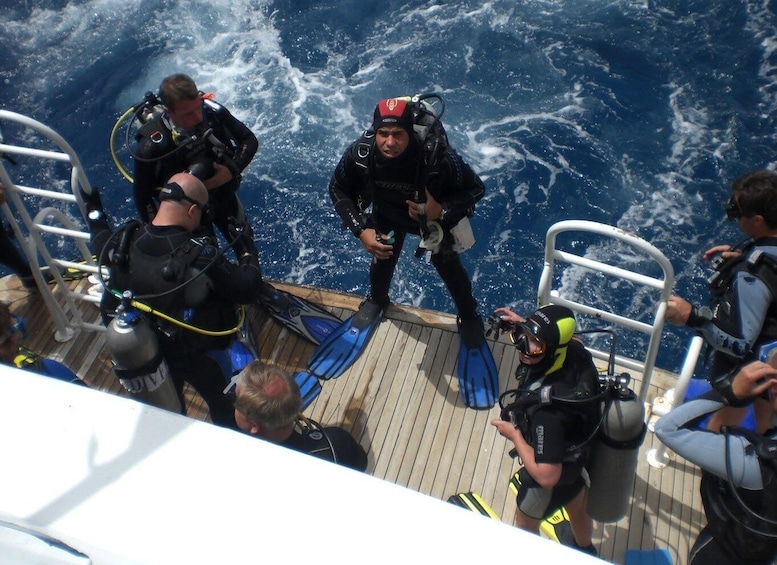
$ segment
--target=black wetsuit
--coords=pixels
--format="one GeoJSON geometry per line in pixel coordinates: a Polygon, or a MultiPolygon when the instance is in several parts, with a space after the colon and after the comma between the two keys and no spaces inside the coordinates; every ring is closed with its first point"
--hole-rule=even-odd
{"type": "MultiPolygon", "coordinates": [[[[738,435],[728,438],[730,462],[734,475],[729,477],[726,468],[726,437],[708,430],[696,428],[695,424],[703,417],[724,407],[723,398],[715,391],[710,391],[700,398],[676,407],[656,423],[655,432],[658,438],[677,454],[700,467],[703,471],[701,489],[708,524],[700,533],[690,552],[689,562],[694,565],[768,565],[777,555],[777,537],[767,538],[752,533],[736,524],[737,519],[761,530],[768,529],[764,524],[746,514],[733,499],[728,481],[732,479],[740,494],[750,508],[772,520],[776,520],[777,479],[774,468],[763,465],[749,440],[738,435]]],[[[771,430],[765,437],[776,438],[777,430],[771,430]]],[[[777,536],[777,528],[772,528],[772,536],[777,536]]]]}
{"type": "MultiPolygon", "coordinates": [[[[389,303],[389,288],[407,233],[420,234],[420,223],[409,216],[406,200],[414,200],[419,189],[419,178],[427,175],[418,160],[423,158],[418,142],[413,139],[402,155],[390,160],[383,158],[373,143],[372,135],[366,134],[348,148],[335,169],[329,185],[330,196],[337,212],[354,235],[358,238],[364,228],[371,227],[384,234],[394,231],[393,255],[389,259],[373,261],[370,271],[371,298],[385,308],[389,303]],[[372,203],[372,215],[365,215],[365,208],[372,203]]],[[[473,297],[470,279],[457,254],[451,248],[453,239],[449,230],[465,217],[472,214],[475,204],[484,195],[484,186],[481,180],[453,149],[449,149],[440,156],[428,175],[427,186],[430,193],[447,211],[441,224],[447,236],[438,253],[432,254],[431,261],[451,294],[461,319],[477,318],[477,306],[473,297]]]]}
{"type": "Polygon", "coordinates": [[[519,428],[525,439],[534,449],[536,463],[562,464],[562,472],[558,483],[551,489],[543,489],[522,466],[519,472],[520,487],[517,497],[518,508],[529,517],[539,520],[546,518],[558,509],[573,500],[585,486],[582,473],[586,464],[589,450],[586,446],[580,447],[592,434],[599,420],[600,406],[599,401],[570,403],[555,401],[546,405],[540,404],[539,392],[543,387],[553,386],[553,397],[579,401],[595,397],[598,391],[597,371],[590,354],[579,341],[574,339],[568,344],[566,356],[561,367],[548,375],[543,371],[532,371],[529,365],[518,368],[519,390],[530,391],[537,402],[525,406],[525,412],[519,418],[519,428]]]}
{"type": "MultiPolygon", "coordinates": [[[[140,157],[151,161],[135,160],[133,194],[140,219],[147,222],[154,216],[157,206],[156,197],[160,189],[173,174],[189,170],[196,163],[204,161],[214,162],[227,166],[232,173],[233,179],[227,183],[209,191],[209,205],[213,213],[213,221],[220,231],[227,236],[228,217],[232,216],[241,222],[245,220],[244,212],[236,194],[241,180],[241,173],[252,160],[258,148],[258,140],[248,127],[235,117],[224,107],[210,100],[204,100],[202,108],[203,120],[194,133],[200,140],[185,146],[184,142],[189,136],[174,136],[170,123],[164,115],[154,119],[140,128],[136,140],[137,144],[134,152],[140,157]],[[209,129],[224,147],[219,147],[201,135],[209,129]]],[[[236,250],[238,255],[242,254],[242,250],[236,250]]]]}
{"type": "MultiPolygon", "coordinates": [[[[132,290],[139,301],[196,328],[218,331],[234,328],[238,321],[235,305],[255,303],[263,286],[261,273],[255,253],[241,259],[240,265],[234,264],[221,255],[210,233],[191,233],[178,226],[139,225],[130,236],[127,262],[120,264],[113,263],[122,234],[129,226],[112,234],[105,219],[90,222],[92,249],[111,270],[110,288],[121,291],[132,290]],[[191,283],[167,295],[145,298],[171,289],[200,271],[206,272],[191,283]]],[[[184,382],[190,383],[208,404],[212,421],[219,425],[236,428],[233,407],[222,391],[232,374],[225,375],[214,355],[209,355],[208,350],[223,350],[231,344],[235,334],[219,337],[210,336],[186,329],[156,317],[150,317],[151,323],[157,326],[160,345],[184,407],[182,391],[184,382]]],[[[113,313],[118,301],[109,293],[104,293],[101,308],[106,322],[113,313]]],[[[248,239],[244,245],[252,247],[248,239]]]]}
{"type": "Polygon", "coordinates": [[[304,453],[360,471],[365,471],[367,467],[367,454],[354,438],[342,428],[334,427],[325,427],[322,432],[317,429],[306,429],[301,432],[296,430],[292,434],[282,445],[299,452],[304,453]]]}

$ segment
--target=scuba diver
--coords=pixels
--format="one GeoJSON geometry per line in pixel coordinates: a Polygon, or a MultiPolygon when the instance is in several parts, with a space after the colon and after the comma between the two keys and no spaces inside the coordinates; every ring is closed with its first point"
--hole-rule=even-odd
{"type": "MultiPolygon", "coordinates": [[[[172,175],[181,172],[189,172],[200,179],[208,190],[208,204],[212,213],[205,220],[207,227],[214,223],[227,240],[231,240],[230,225],[241,225],[247,240],[252,238],[252,229],[246,220],[245,211],[236,194],[240,185],[242,172],[252,160],[258,148],[257,138],[247,126],[231,115],[227,109],[199,91],[191,78],[183,73],[165,77],[160,86],[161,103],[153,93],[148,93],[143,102],[127,111],[117,123],[116,127],[131,114],[130,127],[137,120],[142,123],[135,136],[137,145],[133,148],[129,140],[129,125],[127,131],[127,145],[133,158],[135,170],[133,181],[134,198],[141,220],[148,223],[158,208],[160,186],[172,175]]],[[[263,282],[259,300],[272,316],[292,331],[317,344],[340,325],[340,319],[309,301],[279,290],[263,282]]],[[[235,256],[239,257],[245,253],[255,254],[254,245],[244,247],[240,237],[233,245],[235,256]]],[[[130,178],[116,160],[121,173],[130,178]]]]}
{"type": "MultiPolygon", "coordinates": [[[[132,325],[126,324],[113,332],[110,324],[121,319],[130,310],[142,309],[142,317],[152,328],[150,339],[156,339],[182,408],[184,382],[191,384],[208,404],[212,421],[221,426],[236,428],[232,406],[222,393],[224,385],[232,376],[227,350],[241,327],[236,306],[254,303],[262,289],[262,278],[254,245],[243,226],[236,224],[230,227],[231,241],[239,243],[243,252],[237,265],[225,257],[225,249],[220,250],[211,231],[202,226],[202,216],[207,213],[209,192],[199,178],[187,173],[174,174],[159,193],[159,209],[150,224],[133,221],[112,233],[96,189],[89,195],[83,194],[91,237],[91,245],[100,265],[109,267],[110,277],[101,304],[104,322],[109,326],[108,338],[130,339],[132,325]]],[[[131,347],[129,354],[131,361],[140,356],[145,346],[131,347]]],[[[133,392],[123,380],[124,387],[133,392]]]]}
{"type": "Polygon", "coordinates": [[[696,423],[705,416],[728,407],[745,407],[757,398],[768,397],[772,416],[777,410],[777,369],[766,363],[756,361],[744,365],[729,378],[730,386],[723,392],[713,389],[699,397],[676,407],[660,419],[655,426],[655,435],[674,452],[702,469],[700,492],[708,524],[701,531],[689,554],[689,565],[770,565],[777,556],[777,429],[773,428],[763,435],[741,428],[722,427],[719,433],[696,427],[696,423]]]}
{"type": "MultiPolygon", "coordinates": [[[[666,317],[667,322],[688,327],[699,333],[713,350],[709,379],[712,387],[721,390],[731,387],[730,380],[740,365],[756,359],[761,346],[777,339],[777,189],[777,174],[766,169],[741,175],[732,185],[732,193],[725,209],[727,220],[735,221],[748,238],[734,247],[723,245],[716,246],[704,252],[704,259],[714,265],[715,271],[708,281],[712,297],[709,306],[698,307],[678,296],[672,296],[668,302],[666,317]]],[[[738,425],[745,417],[746,409],[729,406],[713,414],[709,424],[710,430],[717,431],[721,425],[738,425]]],[[[770,426],[771,409],[767,401],[757,398],[753,406],[758,431],[763,432],[770,426]]]]}
{"type": "MultiPolygon", "coordinates": [[[[430,260],[451,294],[458,312],[462,351],[459,376],[465,401],[470,407],[492,408],[498,394],[498,377],[491,353],[485,340],[483,323],[478,313],[469,276],[458,255],[474,242],[468,218],[473,215],[475,205],[483,196],[485,189],[482,181],[449,144],[440,119],[444,109],[443,101],[436,93],[413,96],[381,100],[374,109],[372,126],[345,150],[330,180],[329,192],[336,211],[343,221],[343,229],[349,229],[373,259],[370,269],[370,295],[359,310],[369,319],[359,334],[369,337],[369,333],[390,304],[389,292],[391,283],[407,234],[420,234],[421,242],[416,255],[430,260]]],[[[343,344],[349,351],[337,350],[332,356],[347,357],[367,345],[365,339],[343,344]]],[[[322,378],[332,378],[326,371],[322,373],[311,366],[312,371],[322,378]]]]}
{"type": "Polygon", "coordinates": [[[523,463],[514,480],[517,494],[516,526],[538,534],[541,521],[551,516],[561,507],[566,508],[574,538],[573,547],[586,553],[598,555],[592,543],[593,521],[586,509],[584,469],[589,459],[589,443],[599,427],[600,410],[598,373],[590,354],[578,339],[573,338],[576,328],[575,318],[571,310],[560,305],[547,305],[538,309],[526,320],[504,307],[494,312],[501,316],[501,328],[508,332],[518,351],[520,364],[516,372],[519,387],[500,396],[501,418],[491,422],[500,434],[515,444],[510,456],[523,463]]]}
{"type": "MultiPolygon", "coordinates": [[[[242,172],[252,160],[258,148],[258,140],[248,127],[230,113],[225,107],[206,97],[198,89],[193,79],[186,74],[174,74],[162,80],[159,91],[163,110],[159,110],[158,101],[153,94],[147,96],[152,107],[146,123],[137,130],[135,148],[130,148],[134,163],[133,193],[136,207],[143,222],[149,222],[156,212],[159,189],[173,174],[188,171],[201,179],[209,193],[209,205],[213,213],[213,221],[225,238],[229,238],[230,217],[245,225],[251,235],[243,207],[236,194],[240,185],[242,172]]],[[[247,251],[237,244],[235,250],[236,257],[247,251]]],[[[136,115],[149,108],[141,104],[136,115]]]]}
{"type": "Polygon", "coordinates": [[[319,424],[301,415],[302,401],[300,389],[292,376],[279,367],[265,364],[256,360],[249,363],[230,383],[227,393],[233,401],[237,425],[245,433],[322,459],[334,462],[359,471],[365,471],[367,467],[367,454],[358,442],[344,429],[337,427],[322,428],[319,424]]]}

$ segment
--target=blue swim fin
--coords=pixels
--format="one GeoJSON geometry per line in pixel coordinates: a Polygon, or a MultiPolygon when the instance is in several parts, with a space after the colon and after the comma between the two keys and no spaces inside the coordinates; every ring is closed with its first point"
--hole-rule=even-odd
{"type": "Polygon", "coordinates": [[[338,377],[353,364],[366,347],[376,328],[382,316],[382,310],[380,306],[368,299],[362,303],[358,311],[339,326],[314,351],[308,364],[309,371],[318,378],[326,380],[338,377]]]}
{"type": "Polygon", "coordinates": [[[497,400],[499,392],[499,384],[498,371],[491,351],[485,337],[483,324],[480,318],[470,320],[464,320],[459,323],[460,339],[460,347],[457,370],[461,396],[466,406],[477,409],[489,409],[493,407],[497,400]]]}
{"type": "Polygon", "coordinates": [[[305,338],[317,345],[326,339],[342,322],[339,318],[322,308],[304,299],[294,295],[277,289],[266,283],[263,283],[265,287],[258,303],[267,308],[270,314],[292,331],[305,338]]]}
{"type": "Polygon", "coordinates": [[[302,400],[302,405],[300,409],[300,412],[305,410],[315,399],[322,391],[321,385],[318,379],[310,373],[302,371],[294,374],[294,379],[299,387],[302,400]]]}
{"type": "Polygon", "coordinates": [[[230,346],[229,350],[232,367],[232,375],[234,375],[241,371],[246,366],[256,358],[245,343],[240,340],[234,340],[230,346]]]}

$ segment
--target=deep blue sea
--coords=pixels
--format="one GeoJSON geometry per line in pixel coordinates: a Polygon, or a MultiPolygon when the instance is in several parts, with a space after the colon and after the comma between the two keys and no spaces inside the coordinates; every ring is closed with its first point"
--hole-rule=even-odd
{"type": "MultiPolygon", "coordinates": [[[[260,150],[245,174],[240,194],[254,226],[267,277],[366,294],[369,259],[349,232],[341,232],[327,193],[329,175],[346,146],[367,126],[379,98],[432,91],[442,94],[448,106],[443,119],[452,142],[484,180],[488,190],[471,223],[478,243],[463,256],[483,311],[507,304],[526,314],[534,304],[547,227],[562,219],[589,219],[622,227],[652,242],[674,263],[677,293],[701,300],[708,274],[699,253],[713,244],[740,240],[736,226],[724,222],[723,205],[732,180],[748,170],[777,167],[777,3],[769,0],[496,0],[492,1],[254,0],[138,0],[22,0],[0,6],[0,108],[29,115],[61,133],[80,155],[92,184],[100,187],[109,212],[120,222],[132,217],[131,186],[118,174],[109,153],[109,135],[116,118],[170,73],[186,72],[253,129],[260,140],[260,150]]],[[[414,258],[410,241],[394,281],[393,300],[451,312],[451,301],[432,268],[414,258]]],[[[570,279],[564,291],[585,298],[613,292],[612,300],[640,318],[651,314],[631,289],[584,277],[570,279]]],[[[676,369],[690,333],[672,328],[658,365],[676,369]]],[[[590,250],[602,258],[616,252],[604,247],[590,250]]]]}

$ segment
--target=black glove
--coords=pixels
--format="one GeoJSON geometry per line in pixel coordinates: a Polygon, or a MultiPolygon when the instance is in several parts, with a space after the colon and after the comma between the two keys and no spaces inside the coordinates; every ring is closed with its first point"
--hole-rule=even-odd
{"type": "Polygon", "coordinates": [[[239,222],[235,217],[229,216],[228,221],[227,230],[229,234],[230,244],[239,256],[245,253],[249,253],[257,256],[258,254],[252,238],[252,231],[246,222],[239,222]]]}
{"type": "Polygon", "coordinates": [[[96,187],[92,187],[91,193],[88,194],[79,186],[80,195],[85,205],[88,219],[98,219],[105,216],[105,213],[98,189],[96,187]]]}
{"type": "Polygon", "coordinates": [[[203,158],[191,164],[186,172],[196,177],[200,180],[203,181],[209,178],[215,174],[215,169],[213,161],[211,159],[203,158]]]}

